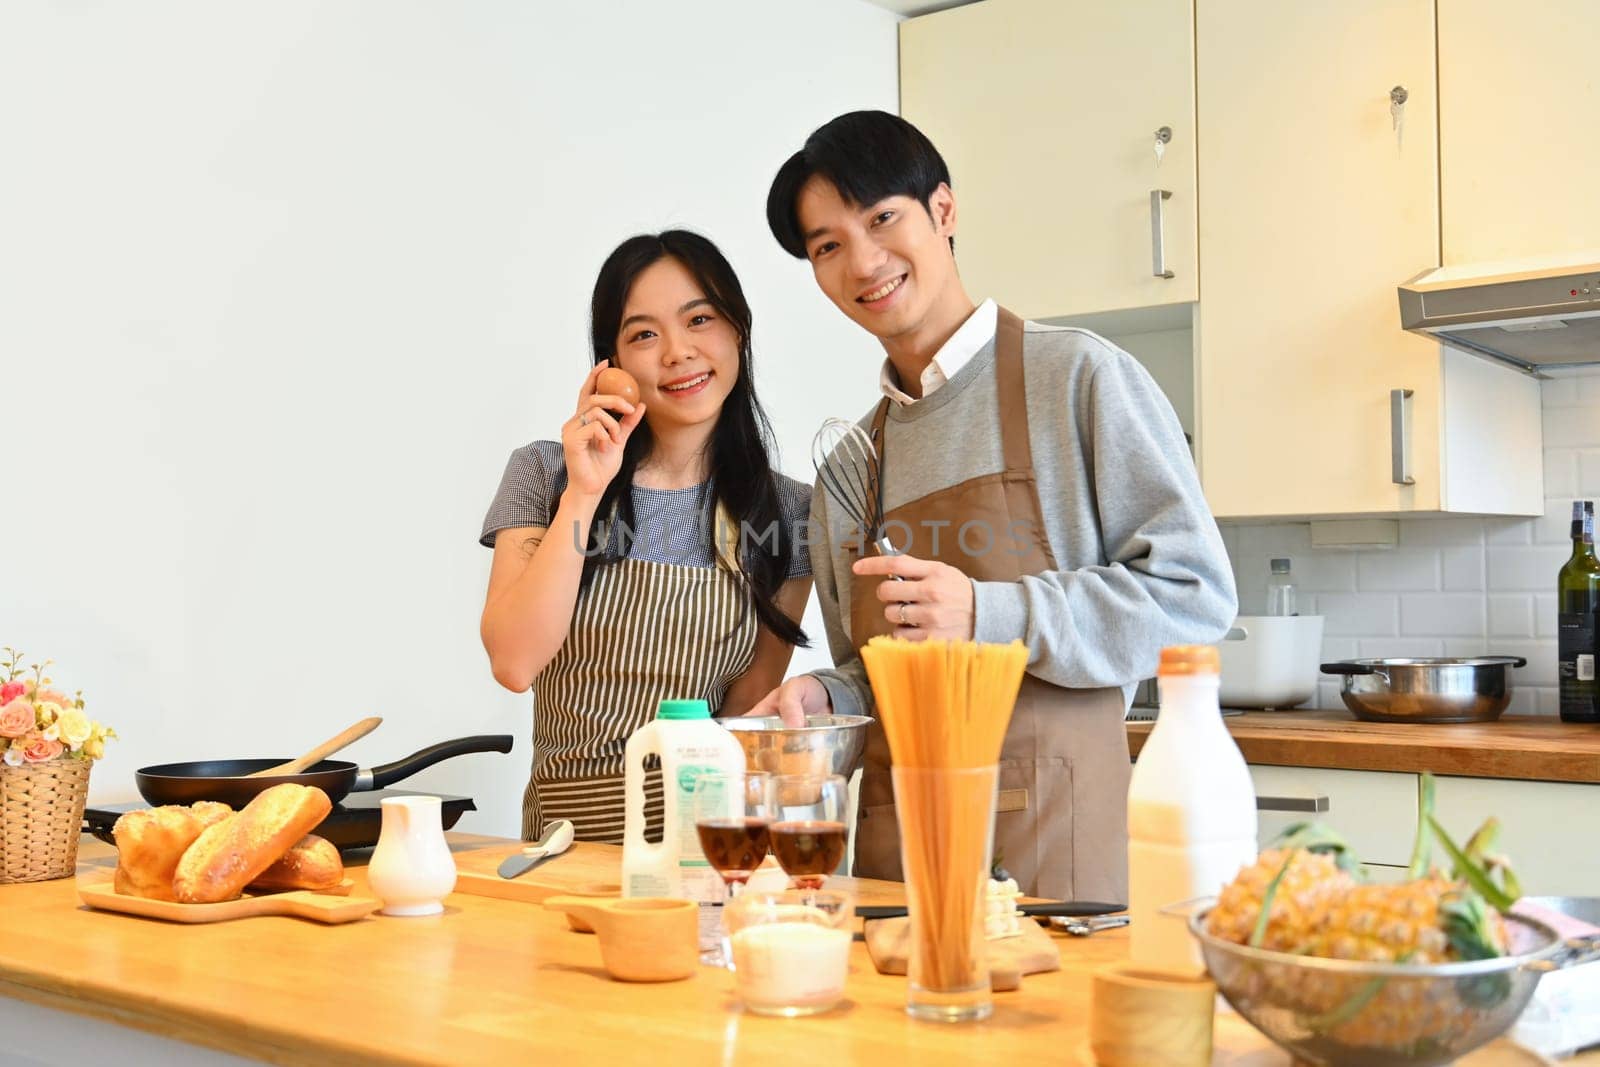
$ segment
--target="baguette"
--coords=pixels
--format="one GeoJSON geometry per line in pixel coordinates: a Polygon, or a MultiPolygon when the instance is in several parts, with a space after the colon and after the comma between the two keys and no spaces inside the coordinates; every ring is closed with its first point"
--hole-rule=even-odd
{"type": "Polygon", "coordinates": [[[293,783],[284,783],[270,787],[257,795],[237,814],[207,828],[181,856],[174,877],[173,888],[178,900],[187,903],[208,903],[232,900],[329,814],[332,805],[323,790],[293,783]]]}
{"type": "Polygon", "coordinates": [[[120,816],[112,829],[118,852],[118,862],[113,881],[115,892],[167,901],[177,900],[173,887],[175,871],[183,854],[208,827],[231,816],[233,812],[229,805],[204,801],[191,806],[171,805],[129,812],[120,816]]]}
{"type": "Polygon", "coordinates": [[[249,885],[249,889],[272,890],[318,890],[331,888],[340,884],[344,877],[344,868],[338,851],[327,839],[314,835],[307,835],[292,847],[279,859],[249,885]]]}

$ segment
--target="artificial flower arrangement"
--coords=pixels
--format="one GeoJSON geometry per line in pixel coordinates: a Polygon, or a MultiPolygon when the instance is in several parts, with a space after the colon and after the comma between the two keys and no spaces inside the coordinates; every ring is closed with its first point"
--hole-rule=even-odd
{"type": "Polygon", "coordinates": [[[54,688],[52,679],[43,674],[52,661],[22,666],[22,653],[7,646],[3,651],[10,657],[0,662],[0,744],[4,745],[3,760],[5,765],[13,767],[59,759],[96,760],[104,756],[106,740],[117,736],[115,731],[86,717],[81,690],[72,698],[54,688]]]}

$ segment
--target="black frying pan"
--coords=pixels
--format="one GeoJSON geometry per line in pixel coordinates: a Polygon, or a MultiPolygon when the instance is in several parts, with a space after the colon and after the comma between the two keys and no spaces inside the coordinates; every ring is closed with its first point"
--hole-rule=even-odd
{"type": "Polygon", "coordinates": [[[322,760],[299,774],[252,778],[244,776],[286,762],[288,758],[201,761],[150,766],[136,771],[136,785],[143,798],[152,805],[189,804],[204,800],[221,802],[240,809],[261,791],[278,784],[289,782],[321,788],[335,805],[350,792],[380,789],[445,759],[469,753],[512,751],[513,735],[482,735],[441,742],[402,759],[364,770],[351,761],[322,760]]]}

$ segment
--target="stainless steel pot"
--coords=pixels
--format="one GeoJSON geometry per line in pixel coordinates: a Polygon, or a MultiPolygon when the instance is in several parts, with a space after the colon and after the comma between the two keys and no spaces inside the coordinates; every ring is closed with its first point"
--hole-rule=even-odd
{"type": "Polygon", "coordinates": [[[1341,696],[1346,706],[1358,719],[1388,722],[1463,722],[1486,721],[1498,718],[1509,704],[1513,687],[1508,670],[1527,665],[1524,657],[1486,656],[1469,658],[1357,659],[1321,664],[1322,673],[1344,676],[1341,696]]]}

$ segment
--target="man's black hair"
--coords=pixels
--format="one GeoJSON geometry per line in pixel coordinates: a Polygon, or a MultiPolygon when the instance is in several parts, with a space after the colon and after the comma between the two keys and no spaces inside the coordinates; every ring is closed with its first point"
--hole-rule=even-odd
{"type": "Polygon", "coordinates": [[[882,111],[856,111],[841,115],[811,133],[803,147],[781,166],[768,193],[767,216],[770,229],[780,245],[795,258],[807,259],[805,239],[797,215],[796,200],[804,184],[815,175],[830,181],[846,202],[865,207],[891,196],[904,195],[919,200],[932,218],[931,197],[941,183],[950,184],[949,168],[935,147],[921,131],[901,117],[882,111]]]}

